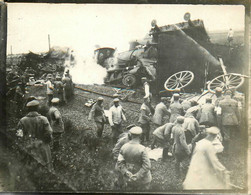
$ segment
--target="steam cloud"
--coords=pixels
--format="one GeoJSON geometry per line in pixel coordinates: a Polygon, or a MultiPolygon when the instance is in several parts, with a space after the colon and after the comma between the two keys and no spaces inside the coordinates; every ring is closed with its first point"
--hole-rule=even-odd
{"type": "Polygon", "coordinates": [[[102,84],[104,83],[104,79],[107,73],[106,74],[106,69],[96,63],[93,57],[84,57],[74,52],[74,54],[75,64],[71,65],[70,66],[70,62],[66,60],[66,67],[69,67],[70,73],[72,75],[72,79],[74,83],[79,84],[102,84]]]}

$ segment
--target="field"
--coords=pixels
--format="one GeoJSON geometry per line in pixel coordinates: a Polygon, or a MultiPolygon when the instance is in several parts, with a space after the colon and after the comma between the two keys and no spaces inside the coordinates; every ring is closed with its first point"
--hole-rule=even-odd
{"type": "MultiPolygon", "coordinates": [[[[75,96],[68,104],[59,108],[62,114],[65,125],[65,133],[63,137],[61,150],[52,152],[54,164],[55,174],[59,179],[55,181],[55,177],[49,177],[45,180],[39,178],[46,176],[42,170],[38,171],[35,165],[25,166],[25,161],[21,161],[24,165],[16,161],[17,167],[22,167],[21,178],[15,179],[15,191],[68,191],[76,191],[80,192],[87,191],[119,191],[113,184],[116,177],[114,170],[115,165],[111,153],[112,148],[111,137],[111,128],[106,125],[101,139],[96,138],[95,126],[93,122],[87,120],[90,109],[84,105],[90,99],[96,99],[99,95],[75,89],[75,96]]],[[[182,189],[182,180],[175,176],[174,167],[174,160],[171,156],[165,163],[160,159],[157,161],[151,160],[151,172],[153,178],[150,191],[155,192],[180,192],[182,189]]],[[[221,162],[231,171],[231,180],[235,185],[245,187],[247,174],[246,167],[246,154],[245,143],[244,141],[239,144],[239,152],[234,156],[220,156],[221,162]]],[[[140,104],[126,102],[122,102],[122,106],[126,109],[126,113],[127,121],[123,124],[123,128],[132,123],[137,124],[140,104]]],[[[110,87],[97,85],[88,86],[83,84],[82,87],[111,95],[115,93],[114,89],[110,87]]],[[[45,97],[45,87],[29,87],[29,95],[45,97]]],[[[9,132],[13,132],[18,120],[13,116],[12,109],[8,109],[11,116],[8,121],[8,126],[9,132]]],[[[142,94],[138,91],[132,99],[138,102],[142,102],[142,94]]],[[[112,98],[108,97],[104,97],[104,108],[108,109],[112,98]]],[[[46,99],[40,100],[42,105],[46,102],[46,99]]],[[[151,143],[144,143],[145,146],[149,146],[151,143]]],[[[237,188],[233,192],[240,192],[237,188]]]]}

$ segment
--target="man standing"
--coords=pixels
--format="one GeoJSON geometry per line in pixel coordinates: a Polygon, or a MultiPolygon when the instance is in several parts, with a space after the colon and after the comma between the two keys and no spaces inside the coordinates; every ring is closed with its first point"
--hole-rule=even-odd
{"type": "Polygon", "coordinates": [[[139,127],[133,127],[130,131],[130,132],[132,136],[132,140],[127,143],[121,148],[119,156],[117,161],[116,168],[122,175],[124,179],[125,185],[126,183],[126,189],[124,190],[148,190],[150,187],[150,183],[152,179],[151,172],[150,173],[151,164],[146,149],[143,145],[140,144],[140,138],[142,133],[142,129],[139,127]]]}
{"type": "MultiPolygon", "coordinates": [[[[229,147],[230,142],[234,142],[235,143],[240,137],[239,133],[240,133],[239,129],[238,129],[240,118],[238,107],[238,102],[235,100],[231,98],[232,92],[229,88],[225,92],[225,98],[219,102],[219,106],[221,109],[221,123],[223,138],[223,144],[225,148],[226,153],[228,153],[230,148],[230,146],[229,147]]],[[[232,149],[236,148],[234,146],[234,145],[231,148],[232,149]]]]}
{"type": "Polygon", "coordinates": [[[175,122],[177,117],[180,116],[182,116],[184,113],[183,108],[179,101],[180,95],[176,93],[173,95],[173,99],[174,101],[175,102],[171,103],[170,108],[171,112],[170,121],[171,123],[175,122]]]}
{"type": "Polygon", "coordinates": [[[183,189],[188,190],[209,190],[224,189],[228,189],[229,179],[229,173],[223,165],[219,161],[216,154],[216,151],[212,143],[215,139],[220,130],[216,127],[211,127],[207,129],[207,134],[206,138],[202,139],[201,141],[197,142],[194,150],[190,165],[186,178],[183,184],[183,189]]]}
{"type": "Polygon", "coordinates": [[[160,103],[156,105],[155,111],[153,117],[153,122],[156,128],[159,127],[165,123],[164,117],[167,116],[169,117],[170,116],[170,112],[168,110],[170,103],[165,97],[161,97],[161,101],[160,103]]]}
{"type": "Polygon", "coordinates": [[[122,122],[123,120],[126,121],[126,118],[123,112],[122,108],[119,104],[119,99],[117,98],[113,100],[114,104],[109,110],[109,114],[108,117],[109,123],[112,129],[112,136],[113,144],[116,144],[117,140],[119,136],[122,132],[122,122]]]}
{"type": "Polygon", "coordinates": [[[97,100],[97,101],[93,106],[89,114],[88,120],[90,121],[93,117],[96,124],[97,132],[97,137],[100,138],[102,137],[103,129],[104,129],[104,125],[106,121],[106,119],[103,106],[103,100],[105,100],[101,97],[100,96],[97,100]]]}
{"type": "Polygon", "coordinates": [[[52,102],[52,106],[50,108],[48,112],[48,119],[52,128],[53,132],[53,149],[57,150],[58,148],[59,150],[62,135],[64,132],[64,125],[60,111],[57,108],[57,107],[59,103],[59,98],[53,98],[51,102],[52,102]]]}
{"type": "Polygon", "coordinates": [[[174,125],[173,123],[166,123],[166,124],[161,126],[154,130],[153,135],[154,136],[153,141],[151,147],[152,151],[154,148],[155,144],[160,145],[158,146],[163,147],[162,160],[165,161],[167,159],[168,155],[169,148],[171,143],[170,144],[172,129],[174,125]]]}
{"type": "Polygon", "coordinates": [[[52,138],[52,130],[48,120],[46,117],[40,115],[37,111],[39,106],[39,102],[36,100],[34,100],[27,103],[28,113],[28,114],[19,121],[17,128],[17,136],[21,137],[24,141],[25,145],[25,149],[37,160],[43,165],[48,167],[48,168],[51,172],[53,169],[51,156],[51,152],[49,144],[51,142],[52,138]]]}
{"type": "Polygon", "coordinates": [[[195,115],[196,111],[192,112],[187,112],[185,115],[185,117],[184,122],[182,126],[183,126],[185,132],[186,142],[188,144],[190,144],[192,140],[199,132],[200,129],[199,124],[196,118],[195,119],[195,115]]]}
{"type": "Polygon", "coordinates": [[[216,126],[216,121],[215,110],[214,112],[215,108],[216,107],[212,104],[212,100],[211,98],[207,98],[206,100],[206,104],[202,105],[199,111],[198,116],[199,124],[201,125],[205,125],[207,127],[216,126]]]}
{"type": "Polygon", "coordinates": [[[227,36],[227,38],[230,48],[232,45],[234,34],[234,30],[233,32],[232,28],[230,28],[227,36]]]}
{"type": "Polygon", "coordinates": [[[66,72],[64,79],[63,77],[62,82],[64,85],[64,98],[66,103],[69,101],[73,93],[73,88],[72,81],[69,74],[67,73],[66,72]]]}
{"type": "Polygon", "coordinates": [[[49,74],[47,76],[46,88],[47,86],[46,90],[47,88],[46,92],[47,90],[48,102],[48,106],[52,105],[51,104],[51,100],[53,99],[53,92],[54,88],[52,82],[52,76],[53,75],[49,74]]]}
{"type": "Polygon", "coordinates": [[[21,88],[22,83],[19,81],[17,86],[15,90],[15,97],[14,97],[16,104],[17,108],[16,106],[16,111],[17,117],[21,117],[22,115],[22,111],[24,100],[24,94],[21,88]]]}
{"type": "MultiPolygon", "coordinates": [[[[172,130],[174,142],[173,148],[173,152],[175,159],[175,169],[177,177],[180,177],[181,175],[180,169],[180,165],[183,161],[186,162],[189,157],[190,153],[191,153],[190,149],[187,144],[184,131],[185,131],[182,125],[184,121],[184,117],[182,116],[178,116],[177,119],[176,124],[173,128],[172,130]]],[[[184,170],[184,171],[185,172],[187,170],[184,170]]],[[[186,169],[187,167],[184,168],[186,169]]]]}
{"type": "Polygon", "coordinates": [[[148,98],[144,98],[144,102],[141,106],[140,111],[140,116],[138,121],[140,125],[140,126],[143,130],[142,137],[142,141],[143,143],[146,138],[146,141],[149,141],[150,125],[151,118],[150,118],[152,115],[150,107],[150,99],[148,98]]]}
{"type": "Polygon", "coordinates": [[[56,94],[53,96],[59,98],[59,102],[61,105],[64,100],[63,96],[64,86],[61,80],[61,79],[60,75],[57,75],[56,77],[56,81],[54,83],[55,90],[56,94]]]}

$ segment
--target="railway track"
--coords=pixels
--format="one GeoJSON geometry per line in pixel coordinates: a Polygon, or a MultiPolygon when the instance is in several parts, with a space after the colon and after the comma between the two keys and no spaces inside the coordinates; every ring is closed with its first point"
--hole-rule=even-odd
{"type": "MultiPolygon", "coordinates": [[[[75,86],[76,89],[91,93],[92,93],[103,96],[113,98],[113,96],[108,94],[103,93],[92,90],[86,89],[82,87],[78,86],[75,86]]],[[[128,102],[136,104],[142,104],[142,102],[140,102],[132,100],[126,99],[126,102],[128,102]]],[[[122,101],[125,101],[125,99],[122,99],[122,101]]]]}

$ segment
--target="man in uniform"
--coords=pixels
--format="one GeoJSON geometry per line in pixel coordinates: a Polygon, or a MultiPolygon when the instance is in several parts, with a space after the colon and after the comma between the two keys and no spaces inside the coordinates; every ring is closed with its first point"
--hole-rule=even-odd
{"type": "Polygon", "coordinates": [[[122,132],[122,121],[126,121],[126,118],[123,112],[122,106],[119,105],[119,99],[117,98],[113,100],[114,104],[109,110],[109,114],[108,117],[109,123],[112,129],[112,136],[113,144],[115,145],[119,136],[122,132]]]}
{"type": "MultiPolygon", "coordinates": [[[[188,159],[191,152],[191,151],[186,142],[185,133],[185,131],[182,125],[184,121],[184,117],[182,116],[178,116],[177,118],[176,125],[172,128],[173,140],[174,138],[173,152],[175,159],[175,166],[176,176],[179,178],[181,176],[180,165],[182,162],[186,163],[188,159]]],[[[185,167],[183,166],[185,169],[187,168],[185,164],[185,167]]],[[[186,172],[186,170],[183,171],[186,172]]]]}
{"type": "Polygon", "coordinates": [[[64,100],[63,96],[64,86],[61,80],[61,79],[60,75],[57,75],[56,77],[56,81],[54,82],[55,92],[56,92],[54,96],[54,97],[59,98],[59,103],[61,104],[64,100]]]}
{"type": "Polygon", "coordinates": [[[209,190],[224,189],[228,189],[229,179],[229,173],[223,165],[219,161],[217,157],[215,148],[213,142],[218,134],[220,130],[216,127],[211,127],[206,130],[208,135],[203,139],[196,143],[196,144],[191,161],[186,178],[183,184],[183,189],[188,190],[209,190]]]}
{"type": "MultiPolygon", "coordinates": [[[[236,142],[240,137],[240,132],[238,128],[239,127],[240,117],[238,107],[238,102],[235,100],[231,98],[232,92],[229,88],[225,92],[225,98],[219,102],[219,106],[221,109],[221,123],[223,140],[223,144],[225,148],[226,153],[228,153],[230,148],[230,142],[236,143],[236,142]]],[[[231,147],[231,151],[232,150],[235,148],[234,143],[231,147]]]]}
{"type": "Polygon", "coordinates": [[[59,103],[59,98],[54,98],[50,101],[52,102],[52,106],[50,108],[48,112],[48,119],[52,128],[53,132],[53,149],[57,150],[60,146],[60,143],[62,135],[64,132],[64,124],[62,118],[62,116],[60,112],[57,107],[59,103]]]}
{"type": "Polygon", "coordinates": [[[71,97],[73,93],[71,92],[73,92],[73,88],[72,81],[68,73],[66,73],[64,79],[63,77],[62,82],[64,85],[64,98],[66,103],[68,102],[71,97]]]}
{"type": "Polygon", "coordinates": [[[134,127],[130,129],[130,133],[132,137],[132,140],[125,144],[121,149],[118,158],[116,166],[116,168],[122,175],[125,183],[126,189],[124,190],[138,190],[142,191],[147,190],[150,188],[150,183],[152,179],[151,172],[150,173],[151,165],[150,160],[147,153],[146,148],[142,145],[140,144],[140,140],[142,132],[142,129],[139,127],[134,127]]]}
{"type": "Polygon", "coordinates": [[[185,117],[184,122],[182,126],[183,126],[185,132],[186,142],[188,144],[190,144],[192,140],[197,134],[198,132],[199,134],[200,126],[199,128],[199,123],[195,117],[196,110],[195,110],[191,112],[187,112],[185,115],[185,117]]]}
{"type": "Polygon", "coordinates": [[[25,149],[37,160],[43,165],[48,167],[48,168],[51,172],[53,169],[51,156],[51,152],[49,144],[51,142],[52,138],[52,129],[47,118],[43,116],[39,115],[37,111],[39,106],[39,102],[36,100],[34,100],[27,103],[28,110],[28,114],[19,121],[17,128],[17,136],[21,137],[24,141],[25,145],[25,149]]]}
{"type": "Polygon", "coordinates": [[[177,117],[180,116],[182,116],[184,113],[183,108],[179,101],[180,95],[176,93],[173,96],[173,101],[175,102],[171,103],[170,108],[171,112],[170,121],[171,123],[175,122],[177,117]]]}
{"type": "Polygon", "coordinates": [[[168,117],[170,116],[169,107],[170,103],[165,97],[161,97],[161,99],[160,103],[156,105],[155,111],[153,117],[153,122],[156,128],[159,127],[165,123],[165,118],[163,117],[168,116],[168,117]]]}
{"type": "Polygon", "coordinates": [[[202,105],[200,109],[198,114],[199,124],[201,125],[205,125],[207,127],[216,126],[217,121],[216,123],[215,107],[212,103],[212,99],[211,98],[207,98],[206,100],[206,104],[202,105]]]}
{"type": "Polygon", "coordinates": [[[104,125],[106,121],[106,119],[103,106],[103,100],[105,100],[101,97],[100,96],[97,100],[97,102],[93,105],[91,110],[89,114],[88,120],[90,121],[93,118],[96,124],[97,132],[97,137],[100,138],[102,137],[103,129],[104,129],[104,125]]]}
{"type": "Polygon", "coordinates": [[[167,159],[168,155],[169,148],[171,143],[170,144],[171,139],[172,127],[175,125],[172,123],[166,123],[166,124],[161,126],[154,130],[153,135],[153,141],[151,147],[152,151],[154,148],[155,144],[156,144],[163,148],[162,159],[164,162],[167,159]]]}
{"type": "Polygon", "coordinates": [[[22,116],[22,112],[24,99],[24,94],[21,88],[22,83],[20,82],[22,81],[19,81],[17,86],[15,90],[15,101],[17,106],[16,109],[17,107],[16,111],[17,117],[21,117],[22,116]]]}
{"type": "Polygon", "coordinates": [[[52,76],[53,75],[49,74],[47,76],[46,88],[47,86],[46,90],[48,98],[48,106],[52,105],[51,104],[51,100],[53,99],[53,92],[54,88],[52,82],[52,76]]]}
{"type": "Polygon", "coordinates": [[[142,141],[143,143],[146,138],[146,141],[149,141],[150,125],[151,118],[150,118],[152,115],[150,107],[150,99],[148,98],[144,98],[144,102],[141,106],[140,111],[140,116],[138,121],[140,125],[140,126],[143,130],[142,137],[142,141]]]}

